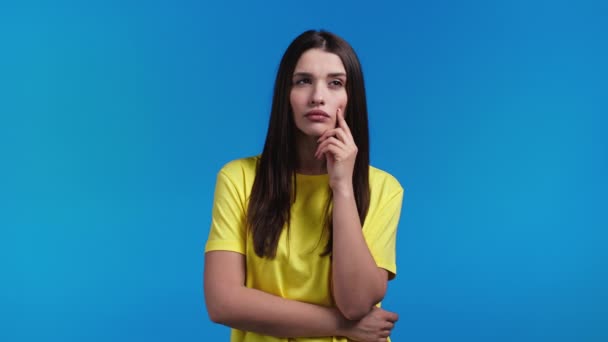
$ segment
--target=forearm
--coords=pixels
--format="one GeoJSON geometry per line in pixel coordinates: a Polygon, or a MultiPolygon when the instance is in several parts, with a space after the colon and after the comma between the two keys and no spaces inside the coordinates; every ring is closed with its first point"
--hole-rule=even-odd
{"type": "Polygon", "coordinates": [[[305,337],[340,336],[345,335],[346,320],[337,309],[282,298],[259,290],[248,288],[243,286],[230,290],[230,296],[216,303],[221,309],[216,310],[216,317],[212,318],[216,322],[241,330],[254,332],[260,334],[286,338],[305,337]]]}
{"type": "Polygon", "coordinates": [[[385,283],[380,277],[381,275],[364,238],[353,192],[352,187],[333,191],[333,227],[332,276],[334,297],[337,305],[348,319],[358,319],[371,310],[372,306],[381,300],[385,292],[385,283]]]}

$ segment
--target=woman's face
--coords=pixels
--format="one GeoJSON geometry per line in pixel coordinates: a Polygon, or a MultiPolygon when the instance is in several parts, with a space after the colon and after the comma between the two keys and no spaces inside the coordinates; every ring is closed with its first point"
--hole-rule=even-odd
{"type": "Polygon", "coordinates": [[[315,48],[303,53],[297,62],[292,79],[292,86],[290,94],[290,101],[296,127],[303,133],[308,136],[318,137],[328,130],[336,127],[337,120],[336,115],[339,108],[343,113],[347,103],[347,95],[345,86],[347,81],[345,68],[338,55],[315,48]]]}

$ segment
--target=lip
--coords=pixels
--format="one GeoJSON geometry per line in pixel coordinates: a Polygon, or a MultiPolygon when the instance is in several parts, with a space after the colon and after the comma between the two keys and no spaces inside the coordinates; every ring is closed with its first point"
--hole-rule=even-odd
{"type": "Polygon", "coordinates": [[[328,118],[330,118],[329,114],[324,111],[320,110],[311,110],[305,114],[305,117],[317,121],[324,120],[328,118]]]}

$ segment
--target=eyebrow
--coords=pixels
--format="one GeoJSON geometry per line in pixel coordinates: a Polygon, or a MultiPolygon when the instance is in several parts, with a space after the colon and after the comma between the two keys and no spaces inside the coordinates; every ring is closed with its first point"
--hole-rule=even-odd
{"type": "MultiPolygon", "coordinates": [[[[297,72],[293,74],[293,77],[300,76],[308,77],[312,77],[314,76],[310,73],[306,72],[297,72]]],[[[339,76],[345,77],[347,76],[346,73],[341,72],[338,72],[334,73],[330,73],[326,75],[329,77],[341,77],[339,76]]]]}

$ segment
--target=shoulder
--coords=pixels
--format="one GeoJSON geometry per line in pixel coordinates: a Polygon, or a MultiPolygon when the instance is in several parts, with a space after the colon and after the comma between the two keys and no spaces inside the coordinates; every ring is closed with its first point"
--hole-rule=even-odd
{"type": "Polygon", "coordinates": [[[233,160],[227,163],[220,169],[219,173],[231,179],[236,178],[247,178],[250,176],[255,176],[256,169],[259,156],[252,156],[233,160]]]}
{"type": "Polygon", "coordinates": [[[385,171],[370,165],[369,173],[370,195],[370,210],[383,207],[385,204],[395,200],[401,201],[404,194],[404,189],[398,180],[391,174],[385,171]]]}
{"type": "Polygon", "coordinates": [[[227,186],[240,194],[243,200],[247,198],[255,180],[255,178],[259,156],[253,156],[249,157],[243,158],[233,160],[225,164],[219,171],[217,175],[217,184],[221,184],[223,186],[227,186]]]}
{"type": "Polygon", "coordinates": [[[369,170],[369,175],[370,189],[383,189],[383,192],[391,193],[395,194],[405,191],[400,183],[394,176],[387,172],[376,167],[370,165],[369,170]]]}

